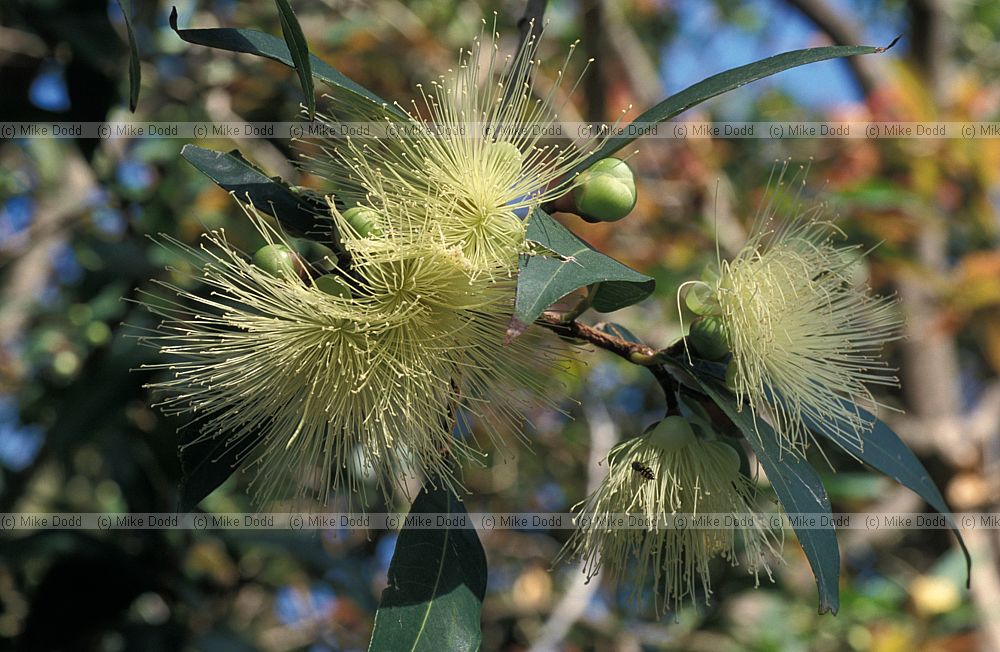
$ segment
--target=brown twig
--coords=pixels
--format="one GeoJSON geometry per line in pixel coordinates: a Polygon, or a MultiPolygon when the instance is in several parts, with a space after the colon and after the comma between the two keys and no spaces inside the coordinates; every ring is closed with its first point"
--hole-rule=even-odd
{"type": "Polygon", "coordinates": [[[629,341],[575,320],[568,320],[560,313],[548,311],[539,316],[539,323],[550,330],[560,335],[587,341],[602,349],[607,350],[635,364],[650,366],[656,364],[656,350],[644,344],[629,341]]]}
{"type": "Polygon", "coordinates": [[[652,373],[664,392],[667,404],[667,415],[680,414],[677,398],[678,382],[661,363],[662,356],[675,354],[678,347],[683,346],[681,341],[661,351],[641,343],[629,341],[573,319],[568,320],[560,313],[548,311],[539,316],[537,323],[559,335],[585,341],[597,347],[615,354],[633,364],[645,367],[652,373]]]}

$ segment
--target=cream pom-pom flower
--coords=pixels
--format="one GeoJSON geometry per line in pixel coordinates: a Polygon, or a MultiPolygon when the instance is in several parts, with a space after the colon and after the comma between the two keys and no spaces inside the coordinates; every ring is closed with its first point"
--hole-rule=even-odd
{"type": "Polygon", "coordinates": [[[863,450],[864,434],[874,426],[858,405],[876,411],[879,406],[869,386],[898,384],[897,378],[881,357],[883,345],[897,338],[902,321],[894,298],[874,296],[868,284],[858,283],[856,271],[861,254],[858,247],[842,245],[842,234],[825,216],[825,205],[804,206],[800,195],[805,173],[796,174],[787,186],[784,180],[787,164],[782,170],[754,224],[750,238],[733,260],[720,262],[718,274],[710,281],[692,281],[700,313],[718,318],[732,358],[726,379],[740,402],[770,420],[784,450],[800,455],[811,444],[814,430],[823,433],[849,450],[863,450]]]}
{"type": "Polygon", "coordinates": [[[729,445],[721,441],[697,439],[688,423],[680,416],[670,416],[645,435],[630,439],[616,446],[608,455],[609,472],[600,487],[576,508],[578,526],[559,558],[581,560],[588,581],[604,569],[619,582],[627,577],[637,596],[651,578],[654,584],[656,613],[678,609],[685,600],[696,600],[699,588],[707,601],[711,594],[710,562],[718,557],[735,566],[742,563],[756,579],[762,571],[770,577],[769,558],[780,553],[781,533],[772,529],[770,520],[758,518],[753,509],[754,482],[740,472],[740,455],[729,445]],[[730,515],[732,527],[692,527],[692,518],[698,514],[730,515]],[[634,515],[640,527],[610,527],[607,515],[634,515]],[[687,515],[685,527],[669,520],[668,515],[687,515]]]}
{"type": "MultiPolygon", "coordinates": [[[[502,337],[513,304],[513,281],[481,274],[459,248],[446,244],[431,227],[364,238],[348,224],[330,202],[342,246],[352,259],[351,274],[337,278],[335,286],[349,291],[328,292],[316,274],[275,274],[253,264],[220,230],[208,233],[200,249],[186,248],[210,293],[164,284],[180,301],[146,300],[149,308],[164,318],[157,332],[146,338],[171,361],[150,366],[165,370],[170,377],[151,386],[165,395],[160,404],[168,412],[189,415],[201,439],[222,438],[239,452],[240,461],[258,469],[252,485],[259,503],[307,492],[324,502],[338,488],[363,489],[349,468],[356,455],[374,474],[384,495],[417,473],[458,489],[460,464],[480,457],[473,445],[451,436],[458,414],[478,415],[489,437],[501,430],[519,432],[526,404],[521,389],[538,390],[538,378],[529,370],[540,355],[526,342],[504,347],[502,337]],[[490,400],[497,391],[505,391],[503,402],[490,400]]],[[[289,244],[285,238],[251,208],[246,211],[268,244],[289,244]]]]}
{"type": "MultiPolygon", "coordinates": [[[[494,23],[488,39],[483,32],[470,50],[461,50],[457,66],[427,85],[417,85],[420,96],[408,109],[396,105],[403,115],[383,116],[387,135],[325,141],[318,152],[305,152],[308,167],[329,179],[347,204],[367,206],[379,211],[383,204],[414,201],[415,207],[430,207],[438,220],[435,225],[447,244],[459,247],[472,264],[493,274],[514,274],[525,247],[525,217],[536,207],[569,192],[581,178],[569,173],[601,144],[610,132],[597,130],[574,142],[577,134],[563,134],[558,115],[580,81],[579,76],[569,89],[564,88],[569,63],[576,48],[574,43],[545,95],[535,96],[532,79],[542,63],[536,57],[539,33],[532,28],[514,56],[500,56],[500,38],[494,23]],[[570,141],[562,147],[559,139],[570,141]]],[[[354,99],[339,105],[333,96],[331,113],[352,118],[380,115],[371,107],[359,106],[354,99]]]]}

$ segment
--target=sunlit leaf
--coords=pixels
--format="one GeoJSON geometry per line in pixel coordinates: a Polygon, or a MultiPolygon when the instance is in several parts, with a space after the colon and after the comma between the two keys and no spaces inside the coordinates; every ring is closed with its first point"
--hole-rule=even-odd
{"type": "MultiPolygon", "coordinates": [[[[711,98],[744,85],[792,68],[829,59],[877,53],[889,48],[866,46],[828,46],[787,52],[719,73],[694,84],[657,104],[643,113],[634,120],[635,124],[656,123],[667,120],[711,98]]],[[[636,139],[638,135],[630,135],[627,129],[623,134],[609,139],[602,147],[571,170],[570,175],[584,171],[599,160],[610,156],[636,139]]]]}
{"type": "MultiPolygon", "coordinates": [[[[406,527],[400,533],[388,572],[389,585],[382,594],[369,651],[395,651],[400,650],[436,652],[442,650],[473,651],[479,648],[481,638],[480,613],[487,583],[487,565],[484,551],[472,524],[457,527],[421,528],[406,527]]],[[[468,518],[465,506],[449,491],[441,487],[423,490],[411,506],[409,518],[424,514],[439,514],[458,519],[468,518]]]]}
{"type": "MultiPolygon", "coordinates": [[[[257,30],[232,28],[178,29],[176,8],[172,8],[170,16],[170,25],[180,38],[189,43],[230,51],[251,54],[267,58],[295,69],[295,64],[288,47],[283,39],[257,30]]],[[[314,55],[309,54],[309,66],[313,76],[340,90],[377,107],[384,107],[385,111],[403,118],[407,117],[402,111],[344,75],[314,55]]]]}
{"type": "Polygon", "coordinates": [[[515,314],[508,332],[509,337],[516,337],[547,308],[564,296],[582,287],[601,283],[591,305],[598,311],[610,312],[641,301],[651,294],[655,285],[654,280],[595,250],[541,210],[536,210],[530,219],[527,235],[528,241],[541,245],[536,252],[522,257],[518,281],[515,314]]]}

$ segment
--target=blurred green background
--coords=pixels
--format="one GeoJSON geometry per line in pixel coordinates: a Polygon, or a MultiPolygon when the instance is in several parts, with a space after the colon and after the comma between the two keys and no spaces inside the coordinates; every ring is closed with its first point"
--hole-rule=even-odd
{"type": "MultiPolygon", "coordinates": [[[[182,139],[101,140],[10,139],[0,141],[0,511],[171,511],[178,495],[180,421],[159,414],[143,388],[154,353],[128,335],[154,322],[134,301],[177,260],[147,237],[162,232],[194,244],[204,229],[223,225],[247,250],[259,245],[236,203],[179,157],[182,139]]],[[[639,203],[630,217],[615,225],[564,221],[596,247],[657,278],[657,297],[613,316],[648,342],[665,347],[680,333],[673,290],[714,259],[716,237],[725,256],[740,247],[775,159],[812,160],[810,192],[824,195],[851,240],[877,247],[867,263],[875,288],[901,297],[907,336],[888,352],[904,384],[883,401],[904,411],[883,415],[925,462],[955,511],[997,511],[1000,503],[1000,140],[638,140],[639,203]]],[[[639,110],[714,72],[789,49],[834,43],[900,44],[886,55],[808,66],[724,95],[683,116],[687,119],[778,120],[1000,120],[1000,4],[987,0],[763,0],[751,2],[656,0],[550,1],[538,85],[544,91],[571,41],[596,59],[563,119],[611,120],[630,103],[639,110]]],[[[396,537],[387,532],[119,532],[25,531],[0,534],[0,645],[19,650],[364,650],[396,537]]],[[[585,585],[575,566],[549,567],[567,531],[481,532],[490,565],[483,626],[484,650],[828,650],[923,651],[1000,650],[1000,539],[995,531],[969,531],[966,538],[976,557],[971,592],[954,541],[946,531],[842,531],[842,606],[839,616],[817,616],[814,580],[792,536],[785,541],[786,562],[758,590],[740,569],[717,568],[714,602],[660,621],[605,580],[585,585]]],[[[127,52],[124,23],[115,1],[4,0],[0,5],[0,120],[291,120],[302,98],[294,72],[275,63],[184,44],[167,26],[170,3],[146,0],[130,5],[142,60],[142,92],[135,117],[127,109],[127,52]]],[[[596,462],[617,439],[636,434],[661,414],[662,398],[648,374],[598,351],[583,351],[560,405],[573,419],[549,409],[529,414],[531,445],[467,473],[469,511],[567,511],[601,475],[596,462]]],[[[314,53],[380,95],[407,103],[415,86],[447,69],[496,10],[510,52],[523,2],[323,0],[293,3],[314,53]]],[[[839,473],[825,472],[835,511],[925,511],[913,494],[829,451],[839,473]]],[[[246,26],[281,34],[273,2],[178,1],[181,27],[246,26]]],[[[238,149],[272,175],[322,190],[324,181],[298,172],[288,140],[198,140],[204,148],[238,149]]],[[[201,505],[206,511],[249,511],[245,475],[237,473],[201,505]]]]}

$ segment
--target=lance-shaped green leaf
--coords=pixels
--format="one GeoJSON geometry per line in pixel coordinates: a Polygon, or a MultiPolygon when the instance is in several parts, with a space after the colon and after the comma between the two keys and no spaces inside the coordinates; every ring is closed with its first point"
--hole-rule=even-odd
{"type": "Polygon", "coordinates": [[[823,429],[813,428],[814,432],[829,438],[864,463],[892,478],[918,495],[934,509],[944,515],[949,526],[954,532],[965,557],[967,568],[967,583],[971,581],[971,571],[972,559],[964,541],[959,526],[950,515],[950,511],[941,493],[920,461],[891,428],[861,407],[852,406],[865,421],[874,424],[872,430],[863,433],[863,444],[859,446],[842,438],[832,438],[823,429]]]}
{"type": "Polygon", "coordinates": [[[186,160],[224,189],[233,193],[240,201],[247,201],[259,210],[274,216],[286,230],[295,235],[320,239],[328,243],[337,241],[331,231],[333,224],[330,220],[321,220],[321,216],[330,210],[319,197],[295,191],[288,186],[268,176],[245,159],[238,151],[220,152],[188,144],[183,147],[181,154],[186,160]]]}
{"type": "MultiPolygon", "coordinates": [[[[795,67],[830,59],[883,52],[894,45],[894,41],[887,47],[857,46],[831,46],[796,50],[777,55],[719,73],[694,84],[657,104],[643,113],[634,120],[635,124],[663,122],[713,97],[755,81],[795,67]]],[[[608,157],[636,139],[638,135],[629,135],[627,128],[623,133],[606,141],[602,147],[571,170],[569,176],[584,171],[600,159],[608,157]]]]}
{"type": "Polygon", "coordinates": [[[227,480],[236,470],[241,460],[241,456],[249,450],[256,441],[257,437],[247,437],[230,443],[225,436],[203,438],[199,435],[193,435],[180,445],[179,452],[182,474],[178,492],[177,512],[191,512],[199,503],[227,480]]]}
{"type": "Polygon", "coordinates": [[[315,99],[309,50],[308,45],[300,25],[288,1],[284,0],[276,0],[283,35],[302,88],[305,97],[309,118],[313,119],[315,112],[315,99]]]}
{"type": "Polygon", "coordinates": [[[396,652],[400,650],[436,652],[440,650],[471,651],[479,649],[481,638],[480,614],[487,583],[487,565],[484,551],[462,503],[447,489],[427,487],[416,498],[407,517],[410,525],[423,514],[443,514],[455,525],[437,528],[403,527],[388,572],[389,585],[382,593],[369,650],[396,652]]]}
{"type": "MultiPolygon", "coordinates": [[[[189,43],[235,52],[251,54],[273,60],[295,69],[295,63],[284,39],[256,30],[229,28],[177,29],[177,10],[173,7],[169,19],[170,25],[180,38],[189,43]]],[[[405,113],[397,107],[390,104],[369,90],[344,75],[314,55],[309,54],[309,67],[313,76],[334,87],[400,118],[406,118],[405,113]]]]}
{"type": "Polygon", "coordinates": [[[564,296],[582,287],[600,283],[591,304],[594,309],[603,312],[610,312],[641,301],[651,294],[655,285],[654,280],[595,250],[541,210],[536,210],[531,216],[526,238],[537,245],[536,251],[522,257],[519,274],[514,315],[507,333],[508,339],[516,338],[548,307],[564,296]]]}
{"type": "MultiPolygon", "coordinates": [[[[702,374],[694,373],[703,390],[741,430],[755,452],[785,511],[789,513],[803,513],[825,515],[831,515],[831,504],[818,474],[804,458],[781,450],[776,434],[770,426],[757,417],[748,409],[738,410],[735,397],[727,390],[722,380],[702,374]]],[[[819,614],[829,612],[836,614],[839,609],[839,588],[840,556],[834,526],[816,527],[814,523],[807,527],[798,527],[793,521],[792,525],[815,576],[819,595],[819,614]]]]}
{"type": "Polygon", "coordinates": [[[129,102],[130,112],[134,113],[136,109],[141,85],[141,70],[138,50],[130,17],[124,6],[122,0],[118,0],[117,4],[123,15],[125,24],[129,48],[129,102]]]}

